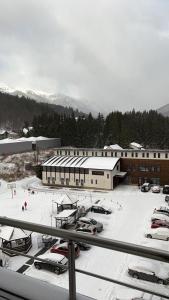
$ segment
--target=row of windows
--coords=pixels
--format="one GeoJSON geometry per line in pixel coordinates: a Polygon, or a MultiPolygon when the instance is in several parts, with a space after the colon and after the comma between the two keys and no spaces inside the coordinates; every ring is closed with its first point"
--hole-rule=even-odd
{"type": "MultiPolygon", "coordinates": [[[[139,152],[120,152],[120,153],[118,152],[121,156],[122,157],[138,157],[139,152]]],[[[62,154],[62,150],[57,150],[57,155],[72,155],[72,153],[70,153],[70,150],[63,150],[63,152],[62,154]]],[[[142,158],[149,158],[149,152],[142,152],[142,158]]],[[[161,153],[157,152],[159,153],[154,152],[153,155],[154,158],[161,158],[161,153]]],[[[92,151],[92,156],[99,156],[97,155],[101,153],[99,153],[95,151],[92,151]]],[[[101,154],[102,158],[103,156],[107,157],[107,152],[105,151],[104,153],[102,150],[101,154]]],[[[117,157],[117,152],[113,152],[111,152],[111,156],[117,157]]],[[[84,156],[88,156],[88,151],[83,151],[82,154],[84,156]]],[[[79,151],[73,151],[73,154],[79,156],[79,151]]],[[[165,158],[169,158],[169,157],[168,153],[165,153],[165,158]]]]}
{"type": "Polygon", "coordinates": [[[128,171],[132,171],[147,172],[160,172],[160,166],[150,166],[146,165],[148,166],[144,165],[128,165],[127,170],[128,171]]]}

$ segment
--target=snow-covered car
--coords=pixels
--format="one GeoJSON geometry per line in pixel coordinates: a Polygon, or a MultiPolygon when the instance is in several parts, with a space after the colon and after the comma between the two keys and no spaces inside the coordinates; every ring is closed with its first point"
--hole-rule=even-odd
{"type": "Polygon", "coordinates": [[[159,185],[155,185],[151,187],[153,188],[150,190],[154,193],[160,193],[160,186],[159,185]]]}
{"type": "Polygon", "coordinates": [[[104,214],[111,214],[112,212],[112,210],[111,209],[107,209],[101,206],[95,205],[94,204],[91,208],[91,212],[99,213],[104,214]]]}
{"type": "Polygon", "coordinates": [[[95,226],[83,223],[82,225],[81,223],[81,226],[76,228],[76,232],[81,233],[85,233],[95,235],[97,231],[97,230],[95,226]]]}
{"type": "Polygon", "coordinates": [[[141,191],[144,192],[148,192],[150,190],[151,186],[151,184],[149,183],[144,183],[141,187],[141,191]]]}
{"type": "Polygon", "coordinates": [[[169,222],[169,216],[165,215],[167,214],[161,213],[153,213],[152,218],[151,216],[151,221],[160,220],[164,220],[168,222],[169,222]]]}
{"type": "Polygon", "coordinates": [[[157,221],[153,221],[151,225],[151,228],[157,228],[162,227],[169,228],[169,222],[168,222],[164,220],[155,220],[157,221]]]}
{"type": "Polygon", "coordinates": [[[168,241],[169,239],[169,229],[167,228],[156,228],[152,230],[151,230],[144,235],[148,238],[152,238],[157,239],[164,240],[168,241]]]}
{"type": "Polygon", "coordinates": [[[162,213],[168,216],[169,216],[169,208],[164,206],[160,206],[160,207],[154,209],[154,213],[162,213]]]}
{"type": "Polygon", "coordinates": [[[77,226],[81,226],[82,224],[86,224],[91,225],[96,227],[97,232],[101,232],[103,229],[103,224],[99,222],[94,219],[85,217],[81,217],[77,222],[77,226]]]}
{"type": "Polygon", "coordinates": [[[169,284],[169,277],[166,275],[168,274],[160,274],[160,272],[157,272],[153,266],[151,267],[144,265],[146,266],[137,265],[133,265],[128,267],[128,274],[134,278],[135,278],[139,279],[156,283],[167,285],[169,284]]]}
{"type": "Polygon", "coordinates": [[[34,264],[35,268],[39,269],[43,269],[51,271],[59,275],[67,270],[66,266],[68,265],[68,259],[64,256],[60,254],[50,253],[46,253],[42,255],[37,256],[39,257],[38,258],[46,260],[47,261],[40,261],[36,259],[34,260],[34,264]],[[59,265],[54,265],[54,264],[58,264],[59,265]]]}
{"type": "MultiPolygon", "coordinates": [[[[57,253],[63,255],[67,257],[69,256],[68,249],[68,243],[66,242],[58,245],[56,244],[51,247],[50,250],[51,253],[57,253]]],[[[80,247],[79,249],[78,245],[75,244],[75,258],[77,258],[80,254],[80,247]]]]}

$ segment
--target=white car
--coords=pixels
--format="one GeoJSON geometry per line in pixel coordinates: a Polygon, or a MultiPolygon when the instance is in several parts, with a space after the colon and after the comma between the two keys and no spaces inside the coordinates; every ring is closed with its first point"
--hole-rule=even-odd
{"type": "Polygon", "coordinates": [[[160,193],[160,186],[159,185],[155,185],[151,187],[153,188],[150,190],[154,193],[160,193]]]}
{"type": "Polygon", "coordinates": [[[79,225],[79,227],[84,224],[91,225],[95,227],[96,227],[97,232],[101,232],[103,229],[103,224],[99,222],[94,219],[85,217],[80,217],[78,221],[77,220],[77,225],[79,225]]]}
{"type": "Polygon", "coordinates": [[[164,220],[168,222],[169,222],[169,216],[166,215],[161,213],[154,213],[151,218],[151,221],[160,220],[164,220]]]}
{"type": "Polygon", "coordinates": [[[148,238],[152,238],[157,239],[164,240],[168,241],[169,239],[169,229],[167,228],[156,228],[152,230],[151,230],[144,235],[148,238]]]}

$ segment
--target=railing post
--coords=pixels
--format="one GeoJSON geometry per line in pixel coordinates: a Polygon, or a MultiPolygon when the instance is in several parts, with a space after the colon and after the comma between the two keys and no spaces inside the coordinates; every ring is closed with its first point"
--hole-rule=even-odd
{"type": "Polygon", "coordinates": [[[69,257],[69,300],[76,300],[76,283],[75,266],[75,251],[74,242],[71,240],[70,239],[68,243],[69,257]]]}

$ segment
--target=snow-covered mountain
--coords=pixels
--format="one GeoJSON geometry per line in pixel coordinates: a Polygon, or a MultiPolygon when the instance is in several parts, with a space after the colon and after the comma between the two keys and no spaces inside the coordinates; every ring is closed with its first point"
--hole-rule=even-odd
{"type": "Polygon", "coordinates": [[[169,116],[169,104],[167,104],[163,106],[158,109],[157,112],[163,115],[164,116],[169,116]]]}
{"type": "Polygon", "coordinates": [[[88,100],[78,99],[62,94],[57,94],[47,93],[40,91],[26,90],[18,88],[12,88],[4,84],[0,84],[0,92],[9,94],[21,97],[24,96],[24,97],[32,99],[38,102],[43,102],[52,104],[59,105],[66,107],[70,107],[74,109],[74,110],[78,110],[87,114],[91,112],[94,116],[96,116],[100,110],[99,109],[97,104],[97,111],[95,107],[95,106],[91,104],[88,100]]]}

